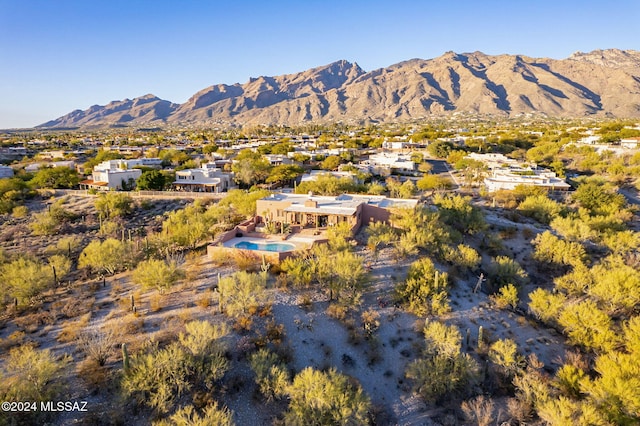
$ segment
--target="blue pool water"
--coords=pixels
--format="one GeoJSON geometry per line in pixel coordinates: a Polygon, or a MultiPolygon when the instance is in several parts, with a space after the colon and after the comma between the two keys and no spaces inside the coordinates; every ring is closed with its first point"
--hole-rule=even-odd
{"type": "Polygon", "coordinates": [[[258,250],[274,252],[282,252],[291,251],[295,250],[295,245],[288,243],[278,243],[274,242],[262,243],[257,243],[246,241],[242,241],[235,244],[234,247],[240,249],[254,250],[258,250]]]}

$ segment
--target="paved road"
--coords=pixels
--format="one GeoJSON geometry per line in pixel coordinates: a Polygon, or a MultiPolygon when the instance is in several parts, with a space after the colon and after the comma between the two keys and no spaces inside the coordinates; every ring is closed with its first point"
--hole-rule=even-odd
{"type": "Polygon", "coordinates": [[[441,174],[448,174],[449,172],[448,167],[447,169],[446,161],[442,160],[429,159],[425,160],[432,166],[432,173],[440,175],[441,174]]]}
{"type": "Polygon", "coordinates": [[[452,174],[450,170],[446,161],[442,160],[430,159],[425,160],[433,167],[431,173],[449,179],[454,183],[457,188],[459,185],[456,179],[452,174]]]}

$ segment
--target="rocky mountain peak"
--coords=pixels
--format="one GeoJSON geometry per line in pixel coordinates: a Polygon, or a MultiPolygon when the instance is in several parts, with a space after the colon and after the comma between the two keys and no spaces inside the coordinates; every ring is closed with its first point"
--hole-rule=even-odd
{"type": "Polygon", "coordinates": [[[459,112],[505,115],[516,115],[526,113],[543,113],[550,116],[567,117],[593,116],[640,117],[640,52],[631,50],[607,49],[587,53],[577,52],[564,60],[533,58],[522,55],[488,55],[482,52],[463,53],[447,52],[434,59],[414,59],[366,72],[356,64],[343,59],[298,73],[252,78],[244,84],[213,85],[198,92],[181,106],[149,94],[130,100],[114,101],[104,106],[95,105],[84,111],[78,110],[45,124],[40,127],[66,127],[155,124],[199,125],[222,124],[257,124],[272,123],[293,125],[309,121],[318,122],[375,120],[379,122],[406,120],[459,112]]]}

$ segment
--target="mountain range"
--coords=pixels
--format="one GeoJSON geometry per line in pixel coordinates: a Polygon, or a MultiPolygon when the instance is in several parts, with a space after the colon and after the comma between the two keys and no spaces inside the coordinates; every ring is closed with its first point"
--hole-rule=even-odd
{"type": "Polygon", "coordinates": [[[629,118],[640,117],[640,52],[632,50],[606,49],[587,53],[577,52],[565,59],[533,58],[521,55],[489,55],[479,52],[459,54],[450,51],[434,59],[413,59],[365,73],[357,64],[343,60],[297,73],[272,77],[260,76],[242,84],[217,84],[199,91],[183,104],[173,103],[150,94],[138,98],[115,101],[103,106],[95,105],[84,111],[77,110],[37,127],[44,128],[186,125],[198,126],[228,124],[281,124],[292,125],[308,122],[352,121],[357,122],[385,122],[427,118],[457,112],[514,116],[525,113],[541,113],[555,117],[576,117],[593,116],[629,118]]]}

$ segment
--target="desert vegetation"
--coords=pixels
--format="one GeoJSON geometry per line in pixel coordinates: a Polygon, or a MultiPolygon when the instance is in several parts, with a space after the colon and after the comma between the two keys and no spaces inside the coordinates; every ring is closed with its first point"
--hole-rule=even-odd
{"type": "MultiPolygon", "coordinates": [[[[370,127],[349,133],[341,125],[325,128],[317,145],[354,147],[343,154],[315,158],[299,156],[295,167],[270,166],[262,154],[290,152],[293,146],[287,139],[267,144],[259,151],[239,151],[233,166],[239,187],[224,195],[194,200],[177,196],[149,199],[136,192],[60,192],[78,183],[78,175],[52,171],[0,179],[0,396],[7,401],[87,400],[87,413],[23,412],[0,417],[0,425],[45,423],[126,424],[418,424],[430,421],[436,424],[635,424],[639,421],[640,245],[637,199],[640,164],[635,151],[616,155],[578,144],[578,123],[539,122],[527,129],[523,123],[470,122],[465,143],[435,141],[453,134],[443,122],[414,127],[370,127]],[[275,265],[258,256],[205,256],[205,246],[256,212],[256,200],[267,196],[272,185],[288,186],[311,167],[330,172],[357,158],[359,149],[375,149],[385,139],[402,135],[426,144],[411,157],[416,163],[415,175],[358,176],[358,182],[328,175],[290,189],[299,193],[330,194],[357,192],[420,199],[416,208],[392,210],[390,220],[365,223],[354,236],[347,225],[332,226],[323,234],[326,240],[275,265]],[[489,193],[481,185],[489,170],[464,156],[477,151],[504,153],[515,159],[533,161],[570,178],[571,191],[560,192],[523,186],[489,193]],[[452,172],[434,174],[431,161],[445,161],[452,172]]],[[[164,148],[155,154],[173,167],[189,166],[196,153],[164,148]]],[[[600,128],[604,137],[615,140],[630,123],[614,122],[600,128]]],[[[198,154],[233,156],[231,150],[203,143],[198,154]]],[[[221,132],[188,134],[195,141],[222,139],[221,132]]],[[[236,128],[224,134],[225,140],[243,140],[236,128]]],[[[147,185],[159,188],[159,176],[146,174],[147,185]]],[[[244,131],[277,134],[281,129],[266,127],[244,131]]],[[[284,227],[276,235],[287,237],[284,227]]]]}

